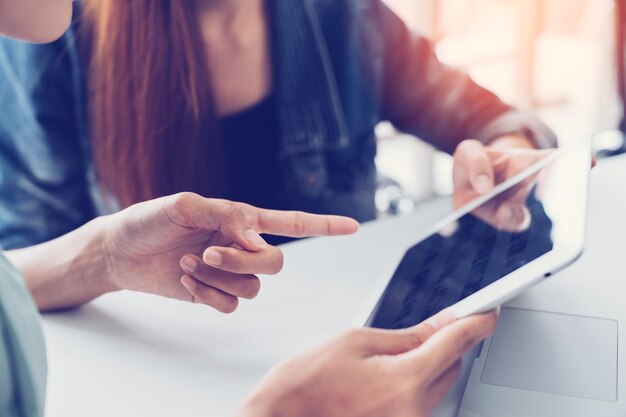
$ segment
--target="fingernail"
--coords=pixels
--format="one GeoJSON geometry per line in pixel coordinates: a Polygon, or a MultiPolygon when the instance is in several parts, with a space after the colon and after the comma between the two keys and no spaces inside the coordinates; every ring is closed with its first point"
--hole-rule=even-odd
{"type": "Polygon", "coordinates": [[[485,174],[481,174],[476,177],[475,178],[474,183],[474,187],[475,191],[481,194],[485,193],[491,190],[492,186],[492,182],[489,176],[485,174]]]}
{"type": "Polygon", "coordinates": [[[447,310],[444,310],[427,319],[427,323],[432,326],[435,330],[439,330],[455,321],[455,318],[451,311],[447,310]]]}
{"type": "Polygon", "coordinates": [[[182,285],[189,290],[192,291],[196,290],[198,286],[198,284],[195,279],[192,278],[188,276],[184,276],[181,280],[182,285]]]}
{"type": "Polygon", "coordinates": [[[203,257],[204,262],[210,265],[217,266],[218,266],[222,264],[222,257],[221,253],[214,249],[210,248],[204,252],[203,257]]]}
{"type": "Polygon", "coordinates": [[[262,247],[266,245],[267,245],[267,243],[255,230],[249,229],[244,234],[245,238],[251,243],[258,247],[262,247]]]}
{"type": "Polygon", "coordinates": [[[194,258],[186,256],[182,258],[181,263],[182,268],[186,271],[191,272],[195,272],[197,268],[197,262],[194,258]]]}

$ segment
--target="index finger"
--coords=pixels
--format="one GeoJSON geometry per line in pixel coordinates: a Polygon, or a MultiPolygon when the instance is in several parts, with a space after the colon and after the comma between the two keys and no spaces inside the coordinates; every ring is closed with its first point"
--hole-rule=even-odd
{"type": "Polygon", "coordinates": [[[445,327],[434,334],[418,348],[405,354],[407,360],[414,365],[426,381],[434,381],[454,363],[475,345],[487,337],[495,331],[497,320],[497,313],[491,312],[461,319],[445,327]]]}
{"type": "Polygon", "coordinates": [[[307,213],[299,211],[282,211],[263,209],[256,209],[257,223],[260,229],[258,232],[289,237],[330,236],[353,234],[358,230],[359,226],[357,221],[348,217],[332,215],[319,215],[307,213]]]}

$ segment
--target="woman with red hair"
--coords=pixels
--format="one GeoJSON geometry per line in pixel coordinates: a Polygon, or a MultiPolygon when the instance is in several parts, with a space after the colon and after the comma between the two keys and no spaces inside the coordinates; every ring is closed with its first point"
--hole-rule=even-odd
{"type": "Polygon", "coordinates": [[[491,189],[498,174],[492,161],[517,158],[510,148],[555,146],[554,134],[537,120],[508,106],[463,73],[440,64],[428,39],[413,33],[379,0],[133,0],[85,0],[77,2],[72,27],[59,42],[41,47],[6,41],[0,45],[0,103],[6,116],[0,124],[0,161],[4,171],[0,178],[0,196],[12,195],[0,201],[0,244],[9,249],[38,243],[66,233],[100,214],[113,212],[138,202],[183,191],[239,201],[265,208],[302,210],[322,214],[342,214],[364,221],[375,218],[375,126],[384,119],[454,155],[456,191],[471,197],[491,189]],[[30,129],[19,128],[27,120],[30,129]]]}
{"type": "MultiPolygon", "coordinates": [[[[223,259],[213,271],[214,285],[230,286],[254,295],[253,276],[228,275],[229,271],[276,271],[281,265],[280,251],[266,244],[257,231],[300,236],[311,234],[336,234],[354,231],[357,225],[348,219],[261,210],[242,204],[206,199],[194,194],[180,194],[137,204],[111,216],[96,219],[58,239],[35,247],[7,253],[15,268],[0,254],[0,413],[4,417],[43,417],[44,411],[46,365],[44,341],[34,304],[17,269],[24,273],[32,296],[41,310],[74,306],[120,286],[170,296],[216,302],[217,289],[207,287],[201,292],[188,287],[191,277],[182,278],[189,292],[168,274],[178,275],[177,257],[191,250],[197,251],[207,245],[218,252],[203,257],[215,260],[216,253],[223,259]],[[111,279],[116,272],[119,282],[111,279]]],[[[473,317],[455,322],[449,313],[444,312],[415,327],[394,332],[365,329],[355,330],[319,349],[288,361],[276,369],[242,405],[237,415],[267,417],[279,415],[316,416],[417,415],[426,416],[443,397],[459,373],[459,357],[473,345],[493,331],[496,322],[493,314],[473,317]]],[[[23,37],[31,41],[47,41],[59,36],[68,22],[71,6],[70,1],[0,0],[0,34],[23,37]]],[[[25,149],[22,156],[38,155],[40,148],[25,149]]],[[[26,131],[32,128],[24,119],[19,125],[26,131]]]]}

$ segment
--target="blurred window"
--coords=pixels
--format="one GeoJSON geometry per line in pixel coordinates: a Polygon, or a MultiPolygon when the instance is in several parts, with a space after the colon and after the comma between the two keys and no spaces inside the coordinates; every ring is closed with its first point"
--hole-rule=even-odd
{"type": "MultiPolygon", "coordinates": [[[[411,29],[419,31],[434,41],[439,58],[447,64],[463,68],[476,82],[493,91],[508,103],[533,111],[557,133],[560,141],[615,128],[619,121],[614,53],[614,0],[385,0],[388,5],[403,18],[411,29]]],[[[449,156],[415,145],[403,135],[394,136],[387,127],[382,129],[386,137],[380,143],[380,153],[377,163],[382,174],[397,181],[403,191],[416,202],[451,192],[451,162],[449,156]]]]}

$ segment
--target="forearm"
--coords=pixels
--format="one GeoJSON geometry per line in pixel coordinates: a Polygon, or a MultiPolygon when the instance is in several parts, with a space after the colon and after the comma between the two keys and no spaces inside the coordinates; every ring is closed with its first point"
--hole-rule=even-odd
{"type": "Polygon", "coordinates": [[[46,311],[74,307],[81,305],[105,293],[116,290],[108,280],[106,260],[103,250],[103,240],[106,224],[106,218],[99,218],[88,223],[76,230],[54,240],[32,247],[7,252],[5,255],[22,274],[40,311],[46,311]]]}
{"type": "Polygon", "coordinates": [[[525,135],[536,148],[547,148],[556,146],[556,136],[548,127],[530,113],[518,110],[506,104],[494,94],[476,83],[465,73],[440,63],[430,41],[424,37],[411,33],[398,17],[386,7],[381,5],[379,13],[386,54],[385,58],[382,99],[385,117],[399,129],[415,135],[448,153],[453,153],[460,142],[469,138],[476,139],[486,144],[501,136],[508,135],[525,135]]]}
{"type": "MultiPolygon", "coordinates": [[[[491,122],[511,109],[493,94],[475,83],[466,73],[445,65],[438,60],[432,43],[425,37],[418,34],[412,34],[403,22],[385,6],[381,6],[382,31],[385,36],[385,61],[383,83],[383,106],[385,117],[400,130],[413,134],[446,152],[452,153],[462,140],[472,138],[487,142],[482,133],[491,122]]],[[[503,131],[496,131],[494,137],[503,131]]]]}

